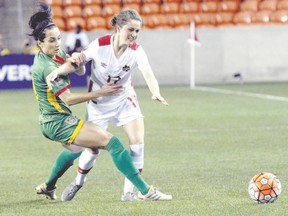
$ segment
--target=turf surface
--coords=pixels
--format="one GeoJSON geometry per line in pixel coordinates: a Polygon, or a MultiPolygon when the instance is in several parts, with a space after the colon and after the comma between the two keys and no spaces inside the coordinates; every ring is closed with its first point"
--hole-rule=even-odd
{"type": "MultiPolygon", "coordinates": [[[[235,95],[192,90],[187,87],[162,87],[162,94],[167,100],[170,106],[166,107],[150,100],[150,94],[147,88],[137,88],[138,99],[145,117],[145,165],[143,176],[150,183],[156,186],[162,191],[173,195],[173,202],[150,202],[126,203],[120,202],[123,184],[123,178],[113,165],[107,153],[103,151],[98,159],[94,168],[89,174],[86,184],[72,202],[51,201],[35,194],[35,186],[44,181],[47,177],[55,157],[62,148],[59,144],[51,142],[41,135],[38,124],[38,106],[33,94],[32,90],[10,91],[0,91],[0,98],[1,111],[0,116],[1,121],[0,128],[0,215],[42,216],[49,215],[137,215],[166,215],[226,216],[237,215],[287,215],[288,197],[286,190],[288,176],[287,172],[288,156],[287,152],[288,134],[288,102],[235,95]],[[257,173],[263,171],[271,172],[278,176],[282,183],[283,191],[276,203],[260,205],[253,202],[247,191],[249,181],[257,173]]],[[[215,88],[288,97],[288,83],[266,83],[262,84],[226,85],[209,86],[215,88]]],[[[59,198],[63,189],[72,181],[76,174],[77,165],[74,165],[58,182],[57,194],[59,198]]],[[[120,128],[110,127],[110,131],[119,137],[126,144],[127,139],[120,128]]],[[[85,104],[71,107],[75,114],[80,117],[84,117],[85,104]]],[[[87,90],[75,88],[74,92],[87,90]]]]}

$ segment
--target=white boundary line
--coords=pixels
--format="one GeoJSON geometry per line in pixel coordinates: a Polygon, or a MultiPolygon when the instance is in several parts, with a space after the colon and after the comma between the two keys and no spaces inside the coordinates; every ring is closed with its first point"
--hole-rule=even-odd
{"type": "Polygon", "coordinates": [[[201,87],[197,86],[193,88],[193,90],[197,90],[199,91],[217,93],[231,95],[236,95],[241,96],[258,98],[263,99],[278,101],[284,102],[288,102],[288,98],[286,97],[276,96],[263,94],[246,92],[229,90],[213,88],[209,87],[201,87]]]}

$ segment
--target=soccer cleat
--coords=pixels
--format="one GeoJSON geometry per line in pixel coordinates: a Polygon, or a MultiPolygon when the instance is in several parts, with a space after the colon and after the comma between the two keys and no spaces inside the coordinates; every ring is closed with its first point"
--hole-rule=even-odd
{"type": "Polygon", "coordinates": [[[124,194],[121,196],[121,201],[125,202],[129,202],[142,201],[135,193],[131,192],[128,192],[124,194]]]}
{"type": "Polygon", "coordinates": [[[56,192],[56,186],[55,188],[51,190],[47,190],[47,188],[46,183],[43,183],[39,185],[36,188],[36,190],[37,194],[41,194],[45,195],[47,199],[55,200],[57,199],[56,192]]]}
{"type": "Polygon", "coordinates": [[[65,188],[65,189],[62,194],[61,199],[63,201],[71,201],[74,197],[78,191],[82,186],[83,185],[76,185],[76,180],[73,180],[73,182],[65,188]]]}
{"type": "Polygon", "coordinates": [[[147,194],[146,195],[142,195],[139,191],[138,195],[138,199],[139,198],[144,201],[168,201],[172,200],[172,195],[167,195],[161,192],[156,188],[152,186],[151,186],[147,194]]]}

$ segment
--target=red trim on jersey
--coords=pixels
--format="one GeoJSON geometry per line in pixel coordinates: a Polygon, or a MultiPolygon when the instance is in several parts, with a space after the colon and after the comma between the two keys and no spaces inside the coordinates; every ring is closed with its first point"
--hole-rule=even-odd
{"type": "Polygon", "coordinates": [[[65,60],[61,57],[57,55],[53,58],[51,59],[58,63],[62,65],[63,64],[65,63],[65,60]]]}
{"type": "MultiPolygon", "coordinates": [[[[65,60],[61,57],[57,55],[55,57],[51,58],[51,59],[57,63],[62,65],[63,64],[65,63],[65,60]]],[[[44,50],[40,49],[40,52],[45,55],[47,55],[42,51],[44,50]]],[[[67,53],[66,57],[69,58],[70,57],[67,53]]]]}
{"type": "MultiPolygon", "coordinates": [[[[112,35],[108,35],[104,36],[98,39],[99,45],[99,46],[103,46],[110,45],[111,43],[111,39],[112,35]]],[[[137,50],[137,49],[139,46],[140,45],[135,42],[134,42],[130,44],[129,47],[130,48],[133,50],[137,50]]]]}
{"type": "Polygon", "coordinates": [[[104,36],[98,39],[99,43],[99,46],[104,46],[112,44],[111,43],[111,39],[112,35],[108,35],[104,36]]]}
{"type": "Polygon", "coordinates": [[[136,105],[133,101],[131,97],[126,98],[131,102],[134,107],[136,108],[136,105]]]}
{"type": "Polygon", "coordinates": [[[64,87],[64,88],[54,94],[57,96],[58,96],[65,91],[70,88],[70,87],[69,83],[68,85],[64,87]]]}
{"type": "Polygon", "coordinates": [[[129,47],[130,48],[133,50],[137,50],[137,49],[139,46],[140,45],[135,42],[134,42],[130,44],[129,47]]]}

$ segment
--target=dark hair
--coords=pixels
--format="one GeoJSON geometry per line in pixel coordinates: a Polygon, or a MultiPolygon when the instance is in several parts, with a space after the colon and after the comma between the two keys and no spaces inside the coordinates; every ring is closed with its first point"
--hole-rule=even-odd
{"type": "Polygon", "coordinates": [[[45,29],[50,29],[57,26],[52,22],[52,15],[51,8],[46,4],[42,2],[40,2],[38,12],[37,12],[30,17],[29,24],[30,28],[34,31],[28,36],[33,36],[36,41],[39,40],[43,43],[44,39],[46,36],[44,32],[45,29]]]}
{"type": "Polygon", "coordinates": [[[140,15],[134,10],[132,9],[124,9],[126,10],[122,10],[119,14],[116,14],[111,20],[111,25],[114,27],[118,25],[118,26],[122,27],[127,24],[130,20],[137,20],[141,22],[141,27],[143,24],[143,22],[140,15]]]}

